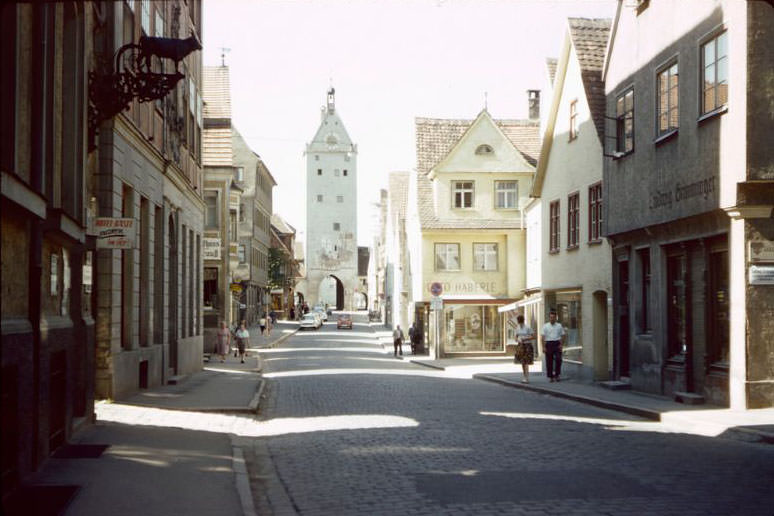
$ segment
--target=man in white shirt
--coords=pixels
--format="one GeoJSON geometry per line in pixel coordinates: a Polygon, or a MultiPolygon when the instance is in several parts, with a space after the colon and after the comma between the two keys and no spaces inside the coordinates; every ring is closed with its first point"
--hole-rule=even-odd
{"type": "Polygon", "coordinates": [[[393,333],[394,347],[394,355],[397,356],[399,352],[402,357],[402,344],[404,336],[399,324],[397,326],[393,333]]]}
{"type": "Polygon", "coordinates": [[[566,336],[566,332],[561,323],[557,322],[557,313],[553,308],[549,314],[549,322],[543,325],[541,333],[543,338],[543,349],[546,359],[546,373],[551,382],[558,382],[560,378],[562,359],[562,348],[563,342],[566,336]]]}

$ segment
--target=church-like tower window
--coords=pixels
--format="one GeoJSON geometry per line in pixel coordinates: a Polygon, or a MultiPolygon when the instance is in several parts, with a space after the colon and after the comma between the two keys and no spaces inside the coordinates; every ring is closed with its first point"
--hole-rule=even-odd
{"type": "Polygon", "coordinates": [[[348,175],[348,173],[347,169],[344,169],[343,171],[343,175],[346,176],[348,175]]]}
{"type": "Polygon", "coordinates": [[[336,231],[340,231],[340,223],[336,222],[334,223],[333,224],[333,230],[336,231]]]}
{"type": "Polygon", "coordinates": [[[317,169],[317,175],[320,176],[322,175],[322,169],[317,169]]]}

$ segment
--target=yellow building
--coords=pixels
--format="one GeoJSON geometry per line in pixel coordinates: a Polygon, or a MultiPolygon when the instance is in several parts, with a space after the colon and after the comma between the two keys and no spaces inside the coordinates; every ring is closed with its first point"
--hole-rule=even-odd
{"type": "Polygon", "coordinates": [[[507,334],[507,323],[498,312],[498,308],[522,297],[525,286],[525,225],[523,209],[527,201],[535,170],[535,159],[539,151],[539,124],[537,120],[495,120],[484,109],[475,120],[416,119],[417,173],[410,177],[408,229],[412,277],[411,286],[415,320],[423,332],[426,346],[433,356],[451,356],[504,354],[507,334]],[[431,307],[432,289],[440,294],[431,307]]]}

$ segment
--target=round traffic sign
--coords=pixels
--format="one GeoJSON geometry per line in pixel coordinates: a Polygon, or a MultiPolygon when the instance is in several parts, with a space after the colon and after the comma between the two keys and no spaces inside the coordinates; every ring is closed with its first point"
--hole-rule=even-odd
{"type": "Polygon", "coordinates": [[[439,296],[443,291],[443,287],[441,283],[437,282],[433,282],[430,287],[430,292],[435,296],[439,296]]]}

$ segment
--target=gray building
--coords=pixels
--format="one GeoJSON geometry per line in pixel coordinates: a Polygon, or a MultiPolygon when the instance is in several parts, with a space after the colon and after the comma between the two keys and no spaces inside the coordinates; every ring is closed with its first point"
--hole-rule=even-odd
{"type": "Polygon", "coordinates": [[[611,244],[613,262],[614,366],[616,377],[630,379],[632,389],[743,409],[774,405],[774,317],[774,217],[774,149],[770,142],[774,121],[769,110],[774,93],[768,77],[774,64],[774,7],[764,2],[685,0],[619,1],[604,73],[608,114],[604,179],[605,232],[611,244]]]}

